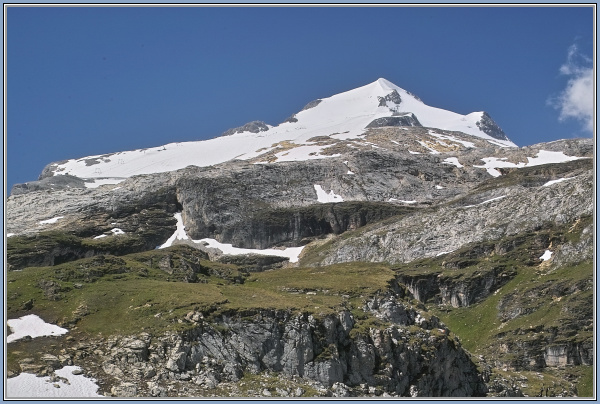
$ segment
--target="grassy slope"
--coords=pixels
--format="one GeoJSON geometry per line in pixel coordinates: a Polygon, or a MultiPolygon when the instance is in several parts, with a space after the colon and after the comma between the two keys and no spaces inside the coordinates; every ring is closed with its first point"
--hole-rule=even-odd
{"type": "Polygon", "coordinates": [[[177,320],[193,309],[207,313],[224,310],[282,309],[315,313],[328,313],[342,307],[355,298],[385,289],[394,276],[393,272],[383,265],[361,263],[343,264],[316,269],[310,268],[294,268],[240,275],[234,265],[198,260],[198,283],[187,283],[177,276],[177,268],[170,274],[158,268],[157,262],[168,255],[175,264],[181,260],[181,256],[194,250],[184,246],[118,257],[88,258],[51,267],[29,268],[8,273],[7,313],[10,319],[32,312],[51,322],[61,324],[74,323],[80,316],[77,326],[80,331],[92,334],[100,332],[104,335],[133,333],[143,331],[156,332],[183,327],[177,320]],[[30,311],[24,309],[24,304],[32,298],[34,302],[30,311]],[[52,293],[44,293],[51,284],[52,293]]]}

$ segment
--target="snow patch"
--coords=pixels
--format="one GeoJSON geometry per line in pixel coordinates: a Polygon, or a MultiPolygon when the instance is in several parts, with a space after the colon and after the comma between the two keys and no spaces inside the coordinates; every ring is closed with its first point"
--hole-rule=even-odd
{"type": "Polygon", "coordinates": [[[435,188],[439,190],[444,189],[444,187],[439,185],[436,185],[435,188]]]}
{"type": "Polygon", "coordinates": [[[299,256],[304,247],[290,247],[283,249],[249,249],[233,247],[232,244],[223,244],[214,239],[206,238],[199,240],[193,240],[194,243],[204,243],[207,247],[219,249],[223,254],[230,255],[243,255],[252,254],[274,256],[289,258],[290,262],[293,263],[298,262],[299,256]]]}
{"type": "Polygon", "coordinates": [[[118,228],[114,228],[110,230],[112,231],[111,232],[115,235],[122,235],[126,233],[122,230],[118,228]]]}
{"type": "Polygon", "coordinates": [[[465,167],[459,162],[457,157],[450,157],[448,158],[447,158],[441,163],[446,164],[450,164],[460,168],[465,167]]]}
{"type": "Polygon", "coordinates": [[[55,336],[64,334],[68,332],[68,330],[52,324],[47,323],[35,314],[31,314],[15,319],[7,320],[7,324],[13,332],[7,336],[7,343],[15,341],[25,337],[25,336],[29,336],[33,338],[45,336],[55,336]]]}
{"type": "Polygon", "coordinates": [[[55,223],[59,220],[65,217],[63,216],[58,216],[53,218],[45,220],[39,222],[39,224],[51,224],[55,223]]]}
{"type": "Polygon", "coordinates": [[[344,161],[343,163],[345,164],[348,169],[347,173],[345,174],[350,175],[354,175],[355,173],[351,171],[348,165],[349,161],[344,161]]]}
{"type": "Polygon", "coordinates": [[[172,246],[173,242],[176,240],[185,240],[189,239],[185,231],[185,226],[183,223],[181,212],[179,212],[174,214],[175,219],[176,218],[177,222],[176,226],[176,230],[170,238],[163,244],[158,247],[160,249],[172,246]]]}
{"type": "Polygon", "coordinates": [[[7,233],[6,237],[9,238],[7,237],[11,237],[15,235],[15,233],[7,233]]]}
{"type": "Polygon", "coordinates": [[[436,257],[437,257],[448,254],[454,251],[454,250],[450,251],[444,251],[437,254],[436,253],[436,257]]]}
{"type": "Polygon", "coordinates": [[[542,185],[544,186],[548,186],[565,181],[570,179],[574,177],[569,177],[567,178],[562,178],[554,180],[549,181],[542,185]]]}
{"type": "MultiPolygon", "coordinates": [[[[299,255],[304,247],[296,247],[281,249],[266,249],[262,250],[258,249],[248,249],[233,247],[233,244],[223,244],[214,239],[205,238],[198,240],[190,240],[195,243],[206,245],[207,247],[219,249],[223,254],[232,255],[241,255],[252,254],[272,256],[278,256],[288,258],[293,263],[297,262],[299,255]]],[[[162,245],[157,247],[159,249],[170,247],[175,240],[186,240],[190,239],[185,230],[185,226],[183,222],[181,212],[173,214],[177,221],[177,228],[173,235],[162,245]]]]}
{"type": "Polygon", "coordinates": [[[502,196],[490,199],[474,205],[468,205],[463,207],[468,208],[477,206],[485,204],[491,202],[495,201],[500,200],[506,197],[506,195],[505,195],[503,196],[502,196]]]}
{"type": "Polygon", "coordinates": [[[541,260],[546,261],[550,259],[553,253],[553,252],[549,251],[551,250],[546,250],[543,255],[538,258],[541,260]]]}
{"type": "Polygon", "coordinates": [[[40,397],[41,398],[53,398],[57,397],[68,398],[103,397],[97,393],[99,387],[94,379],[88,378],[81,374],[77,375],[73,374],[74,371],[81,371],[82,369],[76,366],[66,366],[61,369],[55,370],[55,374],[61,378],[67,379],[67,383],[60,379],[56,381],[51,381],[51,376],[39,377],[34,374],[26,373],[22,373],[15,377],[6,379],[6,394],[7,398],[19,397],[26,398],[40,397]]]}
{"type": "Polygon", "coordinates": [[[519,162],[517,164],[505,161],[507,158],[498,158],[494,157],[482,158],[485,164],[481,166],[472,166],[476,168],[485,168],[491,176],[497,177],[502,174],[495,168],[510,167],[520,168],[548,164],[562,163],[585,158],[587,157],[566,156],[562,151],[558,152],[539,150],[536,157],[528,157],[528,163],[519,162]]]}
{"type": "Polygon", "coordinates": [[[408,150],[409,153],[412,154],[416,155],[421,154],[420,152],[416,152],[414,151],[408,150]]]}
{"type": "MultiPolygon", "coordinates": [[[[472,167],[477,168],[482,168],[486,169],[489,174],[495,177],[501,176],[501,172],[495,169],[497,168],[508,167],[519,167],[516,164],[505,161],[503,161],[507,159],[505,158],[487,157],[489,158],[483,158],[480,160],[484,161],[484,165],[479,166],[475,165],[472,167]]],[[[523,163],[518,163],[521,164],[523,163]]]]}
{"type": "Polygon", "coordinates": [[[417,203],[417,201],[399,200],[395,198],[390,198],[389,197],[388,202],[398,202],[408,204],[412,204],[417,203]]]}
{"type": "Polygon", "coordinates": [[[91,180],[94,182],[85,182],[85,184],[84,184],[86,188],[97,188],[103,185],[112,184],[110,185],[117,184],[121,182],[122,182],[126,179],[124,178],[98,178],[91,180]]]}
{"type": "Polygon", "coordinates": [[[558,152],[539,150],[536,158],[528,157],[528,162],[525,166],[533,166],[546,164],[557,163],[561,163],[580,159],[583,157],[569,156],[565,155],[562,151],[558,152]]]}
{"type": "Polygon", "coordinates": [[[321,185],[314,184],[314,188],[317,194],[318,202],[323,203],[328,203],[332,202],[334,203],[343,202],[343,198],[339,195],[336,195],[332,189],[328,193],[322,189],[321,185]]]}
{"type": "Polygon", "coordinates": [[[94,239],[98,239],[103,238],[108,236],[105,234],[101,234],[103,235],[95,236],[94,239]]]}

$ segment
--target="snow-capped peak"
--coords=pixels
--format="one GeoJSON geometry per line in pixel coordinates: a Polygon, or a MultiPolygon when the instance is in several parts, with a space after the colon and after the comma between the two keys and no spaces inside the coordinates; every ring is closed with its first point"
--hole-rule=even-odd
{"type": "Polygon", "coordinates": [[[360,138],[368,129],[386,126],[420,126],[460,132],[486,140],[500,146],[509,147],[515,146],[485,112],[478,112],[462,115],[449,111],[428,106],[414,95],[383,78],[379,78],[370,84],[309,103],[304,109],[277,126],[271,126],[258,121],[227,131],[225,136],[202,141],[169,144],[159,147],[74,159],[50,165],[44,172],[54,174],[68,174],[82,178],[125,178],[135,175],[178,170],[190,165],[207,166],[235,159],[250,160],[269,153],[275,154],[270,161],[304,160],[331,157],[331,154],[321,154],[323,147],[316,144],[315,139],[326,137],[339,141],[360,138]]]}
{"type": "Polygon", "coordinates": [[[396,85],[384,78],[379,78],[373,83],[377,83],[383,89],[387,91],[391,91],[398,88],[396,85]]]}

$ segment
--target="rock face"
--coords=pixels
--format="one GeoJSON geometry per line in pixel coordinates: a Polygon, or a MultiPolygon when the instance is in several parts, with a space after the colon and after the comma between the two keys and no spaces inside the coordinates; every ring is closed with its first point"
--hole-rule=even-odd
{"type": "Polygon", "coordinates": [[[377,385],[381,394],[400,396],[484,396],[486,387],[469,357],[462,349],[459,342],[448,336],[448,330],[434,316],[427,321],[414,309],[396,304],[393,296],[370,302],[368,307],[391,323],[386,327],[365,329],[359,332],[354,329],[355,321],[351,313],[344,311],[322,318],[277,311],[263,311],[219,317],[213,325],[201,324],[182,335],[173,334],[158,338],[143,334],[137,337],[112,338],[105,342],[99,342],[103,371],[125,382],[111,391],[116,396],[154,395],[147,386],[173,381],[187,381],[190,387],[212,388],[222,382],[238,382],[244,372],[257,373],[268,371],[277,372],[291,378],[298,377],[315,381],[336,395],[358,395],[364,385],[377,385]]]}
{"type": "Polygon", "coordinates": [[[487,112],[483,112],[482,117],[480,120],[476,122],[477,126],[485,133],[494,138],[501,140],[509,140],[504,132],[492,119],[487,112]]]}
{"type": "Polygon", "coordinates": [[[367,128],[388,127],[393,127],[416,126],[422,126],[414,114],[410,113],[405,115],[379,118],[373,121],[367,125],[367,128]]]}
{"type": "MultiPolygon", "coordinates": [[[[483,189],[469,194],[453,203],[430,209],[427,215],[409,215],[391,224],[380,226],[369,231],[357,233],[355,237],[348,237],[334,241],[330,248],[320,256],[318,262],[324,265],[336,262],[361,261],[386,261],[394,263],[407,262],[424,257],[431,257],[455,250],[469,243],[494,240],[539,228],[541,223],[551,223],[564,224],[592,214],[592,173],[588,172],[570,180],[547,186],[529,186],[518,183],[514,184],[502,184],[492,191],[483,189]]],[[[578,168],[572,166],[577,173],[578,168]]],[[[574,163],[578,165],[586,163],[574,163]]]]}

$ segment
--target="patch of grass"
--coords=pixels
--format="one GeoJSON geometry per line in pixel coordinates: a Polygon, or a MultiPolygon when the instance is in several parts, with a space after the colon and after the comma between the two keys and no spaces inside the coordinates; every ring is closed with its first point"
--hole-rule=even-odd
{"type": "Polygon", "coordinates": [[[577,395],[580,397],[593,397],[594,389],[594,368],[591,366],[581,366],[577,368],[579,375],[577,386],[577,395]]]}
{"type": "Polygon", "coordinates": [[[384,290],[393,279],[394,273],[385,265],[365,263],[348,263],[316,268],[287,268],[251,274],[243,285],[224,285],[221,289],[228,302],[223,308],[235,310],[266,309],[288,310],[324,314],[335,312],[349,303],[353,297],[366,296],[373,294],[379,290],[384,290]]]}
{"type": "MultiPolygon", "coordinates": [[[[257,374],[246,372],[237,384],[241,392],[241,397],[262,396],[262,390],[267,389],[274,396],[280,396],[277,390],[289,391],[291,397],[295,394],[296,389],[300,388],[303,392],[301,397],[312,397],[319,396],[318,391],[311,386],[300,381],[293,380],[288,378],[283,378],[274,373],[264,372],[257,374]]],[[[220,396],[228,396],[226,392],[220,396]]]]}
{"type": "Polygon", "coordinates": [[[547,368],[542,371],[512,371],[495,369],[492,375],[491,379],[502,379],[510,381],[520,388],[524,395],[528,397],[547,397],[552,397],[561,395],[565,390],[569,396],[576,394],[579,397],[593,397],[593,367],[581,365],[564,368],[547,368]]]}
{"type": "Polygon", "coordinates": [[[356,313],[355,319],[358,319],[354,326],[350,331],[350,337],[355,338],[359,336],[368,336],[372,328],[380,330],[384,329],[391,325],[391,323],[386,322],[374,317],[371,315],[361,310],[356,310],[360,313],[356,313]]]}
{"type": "MultiPolygon", "coordinates": [[[[472,352],[482,354],[489,354],[488,347],[498,344],[497,335],[501,334],[516,339],[525,339],[524,335],[518,335],[520,330],[527,330],[527,339],[535,335],[528,330],[560,330],[573,321],[573,311],[570,307],[591,306],[592,291],[579,291],[558,301],[547,288],[551,288],[559,278],[572,286],[585,279],[592,279],[592,267],[590,262],[558,270],[546,276],[532,267],[519,267],[516,276],[499,290],[483,301],[468,307],[452,308],[432,307],[431,311],[446,323],[453,332],[460,337],[465,347],[472,352]],[[507,301],[522,308],[523,314],[503,322],[500,310],[507,301]],[[555,281],[549,282],[552,277],[555,281]]],[[[592,319],[591,313],[575,316],[592,319]]],[[[587,334],[586,330],[580,330],[580,338],[587,334]]],[[[565,290],[570,288],[566,285],[565,290]]]]}
{"type": "Polygon", "coordinates": [[[91,288],[83,288],[71,298],[86,305],[91,308],[91,313],[80,320],[77,324],[78,328],[92,334],[102,333],[107,334],[117,333],[122,334],[135,333],[143,331],[150,332],[158,332],[168,329],[178,329],[185,328],[185,323],[179,322],[188,312],[194,310],[207,312],[226,301],[216,285],[212,284],[183,283],[179,282],[164,282],[148,279],[130,279],[129,281],[109,282],[98,282],[91,288]],[[110,307],[109,311],[103,307],[110,307]]]}
{"type": "MultiPolygon", "coordinates": [[[[470,351],[476,353],[486,353],[484,352],[479,352],[479,348],[489,343],[491,337],[497,333],[501,323],[498,313],[497,307],[500,300],[503,296],[503,293],[497,293],[490,296],[483,302],[468,307],[452,308],[446,307],[442,309],[435,307],[431,307],[430,311],[440,318],[452,331],[455,335],[459,336],[463,345],[470,351]]],[[[523,280],[527,278],[527,274],[520,273],[503,287],[504,290],[509,290],[520,284],[523,280]]]]}
{"type": "Polygon", "coordinates": [[[52,267],[41,267],[9,272],[7,276],[8,283],[7,308],[9,319],[34,312],[50,322],[60,324],[75,324],[81,332],[92,334],[101,332],[105,335],[134,333],[142,331],[157,332],[169,329],[181,329],[191,325],[181,321],[188,312],[194,310],[208,314],[219,311],[269,309],[328,314],[346,306],[352,298],[367,296],[387,288],[395,274],[385,265],[362,263],[343,264],[319,268],[287,268],[248,275],[238,271],[235,265],[208,261],[203,258],[203,253],[186,246],[177,246],[168,249],[132,254],[120,257],[99,256],[66,263],[52,267]],[[201,282],[190,283],[176,271],[182,268],[198,272],[201,282]],[[26,309],[27,302],[33,298],[33,307],[26,309]]]}
{"type": "Polygon", "coordinates": [[[103,254],[122,255],[131,253],[137,251],[141,251],[145,249],[147,243],[144,237],[134,234],[124,234],[126,235],[121,235],[98,239],[92,239],[86,238],[81,240],[81,247],[87,250],[95,251],[96,253],[103,254]]]}

